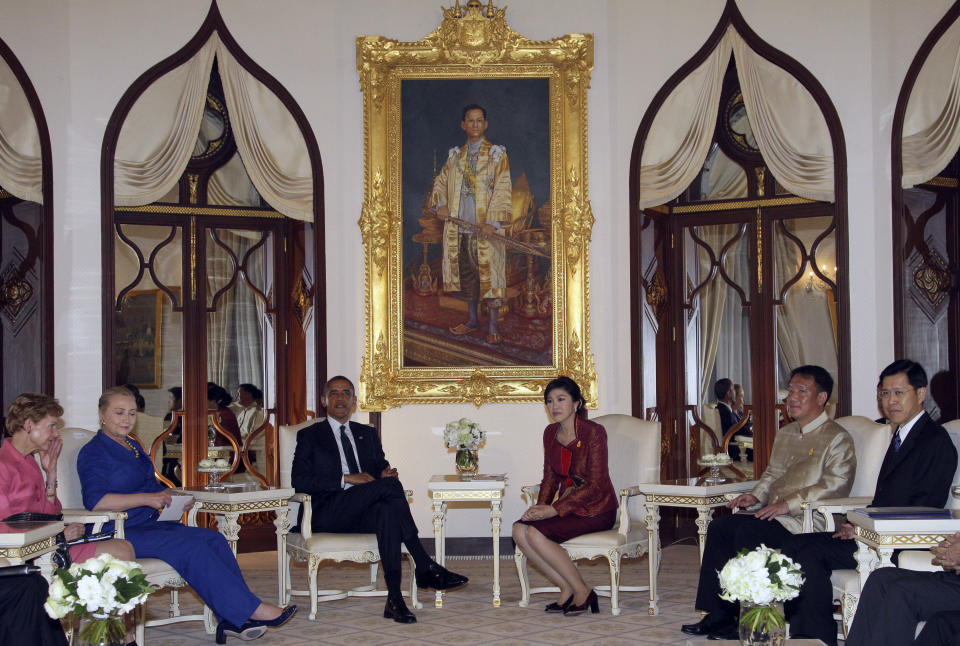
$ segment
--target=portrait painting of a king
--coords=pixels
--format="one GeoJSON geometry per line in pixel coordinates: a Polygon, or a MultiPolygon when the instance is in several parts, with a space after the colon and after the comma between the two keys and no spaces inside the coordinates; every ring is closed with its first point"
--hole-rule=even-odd
{"type": "Polygon", "coordinates": [[[552,364],[552,298],[549,80],[545,78],[503,79],[403,79],[401,86],[403,249],[403,365],[408,367],[541,366],[552,364]]]}

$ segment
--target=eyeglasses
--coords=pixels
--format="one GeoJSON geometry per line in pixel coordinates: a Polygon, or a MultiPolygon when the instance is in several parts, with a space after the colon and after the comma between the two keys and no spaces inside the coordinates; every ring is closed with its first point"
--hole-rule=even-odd
{"type": "Polygon", "coordinates": [[[908,392],[915,390],[914,388],[911,387],[907,388],[898,388],[890,390],[883,389],[877,391],[878,398],[882,400],[887,400],[894,396],[898,399],[902,399],[908,392]]]}

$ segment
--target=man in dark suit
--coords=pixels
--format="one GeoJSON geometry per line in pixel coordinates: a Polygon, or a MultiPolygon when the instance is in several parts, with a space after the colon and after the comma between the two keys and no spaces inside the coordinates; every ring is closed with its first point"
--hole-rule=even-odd
{"type": "Polygon", "coordinates": [[[450,572],[432,560],[423,549],[398,473],[385,458],[377,431],[372,427],[349,421],[357,401],[353,383],[345,377],[337,376],[326,382],[323,398],[328,418],[299,431],[292,469],[292,483],[297,492],[310,494],[312,505],[312,530],[316,532],[349,533],[376,533],[388,593],[384,616],[400,623],[415,623],[417,618],[406,606],[401,593],[401,544],[405,545],[416,563],[416,582],[419,587],[443,590],[459,587],[467,582],[467,577],[450,572]]]}
{"type": "Polygon", "coordinates": [[[942,566],[945,571],[917,571],[892,567],[880,568],[871,573],[861,594],[857,610],[846,642],[847,646],[900,646],[907,643],[916,646],[957,646],[960,642],[960,548],[960,532],[948,537],[932,550],[934,554],[933,564],[942,566]],[[917,624],[926,620],[926,624],[914,640],[917,624]]]}
{"type": "MultiPolygon", "coordinates": [[[[719,415],[721,426],[719,439],[723,438],[730,429],[741,421],[741,416],[735,407],[737,402],[735,386],[730,378],[721,378],[715,384],[714,389],[717,400],[716,409],[719,415]]],[[[740,448],[732,444],[728,449],[732,460],[738,460],[740,448]]],[[[747,423],[739,432],[744,435],[751,436],[752,432],[747,423]]],[[[752,451],[748,450],[748,459],[752,459],[752,451]]]]}
{"type": "MultiPolygon", "coordinates": [[[[901,507],[910,506],[943,507],[946,502],[957,465],[957,452],[947,432],[930,418],[923,408],[927,390],[927,376],[922,366],[914,361],[903,359],[889,364],[881,373],[878,394],[885,418],[894,426],[895,433],[881,466],[871,507],[901,507]]],[[[791,636],[819,639],[828,645],[837,645],[837,627],[832,615],[832,596],[831,573],[833,569],[853,569],[857,567],[852,525],[845,523],[835,535],[829,532],[795,535],[784,543],[782,552],[799,563],[806,579],[798,598],[786,604],[786,615],[791,624],[791,636]]]]}

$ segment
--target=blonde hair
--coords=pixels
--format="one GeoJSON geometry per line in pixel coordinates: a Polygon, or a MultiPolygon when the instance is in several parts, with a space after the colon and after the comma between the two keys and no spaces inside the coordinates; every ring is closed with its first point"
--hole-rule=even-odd
{"type": "Polygon", "coordinates": [[[100,413],[104,412],[109,405],[110,400],[115,396],[126,397],[136,400],[133,392],[128,388],[124,386],[116,386],[107,389],[103,392],[98,401],[98,409],[100,413]]]}
{"type": "Polygon", "coordinates": [[[7,410],[5,420],[5,436],[11,436],[24,428],[25,423],[28,419],[35,423],[40,421],[48,415],[56,417],[62,417],[64,411],[56,399],[49,395],[34,393],[22,393],[11,403],[7,410]]]}

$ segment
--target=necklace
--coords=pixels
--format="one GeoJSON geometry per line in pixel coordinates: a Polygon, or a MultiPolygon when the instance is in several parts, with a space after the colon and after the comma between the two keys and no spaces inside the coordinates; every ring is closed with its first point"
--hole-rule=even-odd
{"type": "Polygon", "coordinates": [[[133,452],[135,458],[140,458],[140,452],[136,447],[133,442],[131,442],[129,438],[125,437],[124,436],[123,440],[126,445],[129,449],[129,450],[133,452]]]}

